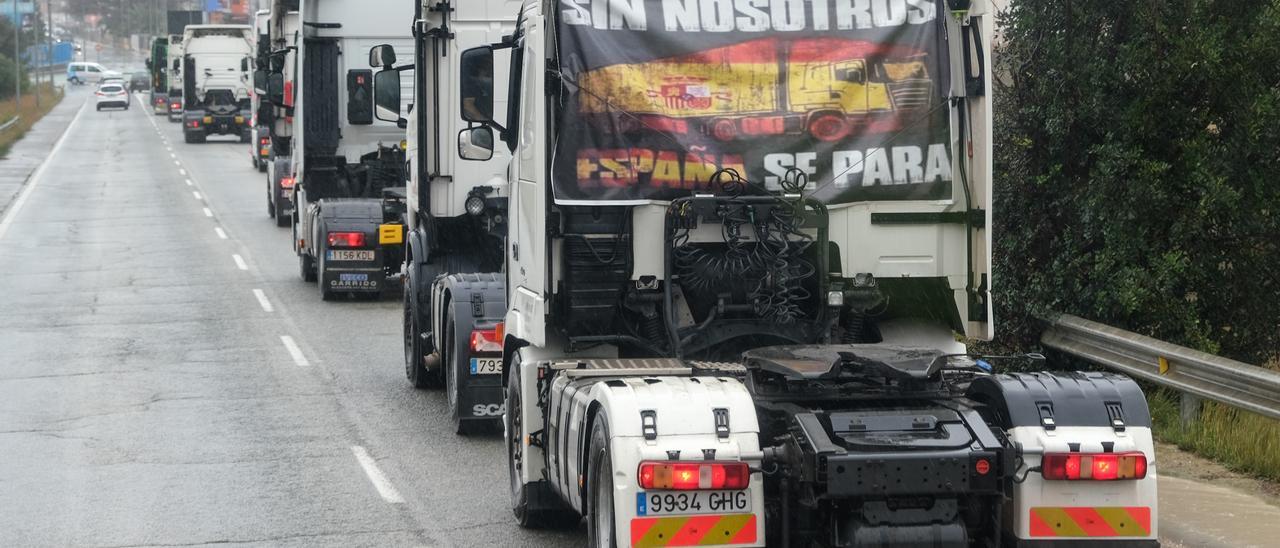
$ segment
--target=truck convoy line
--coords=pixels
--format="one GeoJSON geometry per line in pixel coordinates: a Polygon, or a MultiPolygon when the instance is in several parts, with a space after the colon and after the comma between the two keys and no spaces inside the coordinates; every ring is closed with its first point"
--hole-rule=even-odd
{"type": "Polygon", "coordinates": [[[503,430],[513,516],[524,527],[572,527],[585,518],[592,546],[1158,546],[1155,455],[1146,400],[1135,382],[1118,374],[1077,372],[997,373],[1010,361],[1043,366],[1043,355],[976,355],[957,339],[991,339],[992,115],[990,63],[995,14],[990,0],[906,1],[522,0],[277,0],[244,30],[244,49],[228,75],[254,64],[254,100],[210,101],[213,85],[193,85],[204,68],[198,25],[186,30],[186,120],[208,120],[213,105],[242,105],[243,135],[266,134],[250,143],[252,160],[267,165],[268,210],[280,226],[291,225],[301,276],[329,299],[345,294],[375,295],[402,282],[405,374],[415,388],[444,388],[455,431],[503,430]]]}

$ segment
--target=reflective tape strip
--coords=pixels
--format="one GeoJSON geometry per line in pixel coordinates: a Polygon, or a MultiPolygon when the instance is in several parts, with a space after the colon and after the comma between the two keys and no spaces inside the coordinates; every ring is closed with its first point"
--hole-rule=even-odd
{"type": "Polygon", "coordinates": [[[757,523],[755,514],[736,514],[734,515],[702,515],[642,518],[636,518],[631,521],[631,543],[637,548],[675,546],[696,546],[755,543],[757,538],[757,523]]]}
{"type": "Polygon", "coordinates": [[[1140,537],[1151,536],[1151,513],[1149,507],[1033,507],[1030,511],[1030,533],[1032,537],[1140,537]]]}

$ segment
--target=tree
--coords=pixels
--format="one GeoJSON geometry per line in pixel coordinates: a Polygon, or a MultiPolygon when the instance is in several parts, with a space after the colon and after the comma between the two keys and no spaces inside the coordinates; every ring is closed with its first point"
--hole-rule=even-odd
{"type": "Polygon", "coordinates": [[[997,312],[1011,345],[1034,344],[1036,316],[1051,310],[1073,313],[1258,364],[1280,352],[1280,70],[1280,0],[1017,0],[1002,18],[1005,42],[998,53],[996,180],[997,312]]]}

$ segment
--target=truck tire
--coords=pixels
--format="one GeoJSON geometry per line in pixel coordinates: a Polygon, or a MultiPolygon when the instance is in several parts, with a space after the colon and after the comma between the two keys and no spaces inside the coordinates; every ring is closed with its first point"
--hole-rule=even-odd
{"type": "Polygon", "coordinates": [[[326,243],[322,240],[317,240],[313,245],[317,252],[313,260],[316,265],[316,271],[314,277],[318,280],[317,284],[322,301],[329,301],[335,299],[335,292],[329,290],[325,283],[324,276],[325,270],[327,266],[325,261],[326,249],[325,251],[326,243]]]}
{"type": "Polygon", "coordinates": [[[308,255],[305,251],[300,251],[299,254],[300,274],[305,282],[316,282],[317,280],[316,266],[313,258],[308,255]]]}
{"type": "Polygon", "coordinates": [[[519,353],[514,353],[509,368],[504,426],[505,441],[507,445],[513,513],[519,525],[526,528],[567,528],[576,526],[581,520],[581,516],[565,505],[546,481],[524,484],[519,471],[523,465],[521,444],[525,434],[522,430],[519,363],[519,353]]]}
{"type": "Polygon", "coordinates": [[[281,228],[289,226],[291,220],[287,213],[285,208],[278,198],[272,207],[273,207],[275,212],[274,216],[276,219],[276,226],[281,228]]]}
{"type": "Polygon", "coordinates": [[[463,365],[458,361],[455,323],[450,314],[445,321],[444,343],[445,349],[441,356],[441,363],[446,377],[445,388],[450,419],[453,423],[456,435],[468,436],[477,430],[477,425],[471,421],[465,421],[461,418],[459,384],[460,369],[463,365]]]}
{"type": "Polygon", "coordinates": [[[609,428],[607,416],[603,412],[599,412],[594,419],[590,437],[587,482],[588,496],[586,505],[589,547],[615,548],[618,544],[616,534],[616,523],[613,494],[614,490],[612,462],[609,441],[609,428]]]}
{"type": "Polygon", "coordinates": [[[406,276],[403,298],[404,309],[403,313],[405,364],[406,378],[415,389],[438,388],[442,385],[442,379],[438,371],[434,372],[427,369],[424,362],[425,354],[425,345],[422,337],[423,333],[420,323],[420,314],[416,311],[417,299],[417,282],[410,267],[406,276]]]}

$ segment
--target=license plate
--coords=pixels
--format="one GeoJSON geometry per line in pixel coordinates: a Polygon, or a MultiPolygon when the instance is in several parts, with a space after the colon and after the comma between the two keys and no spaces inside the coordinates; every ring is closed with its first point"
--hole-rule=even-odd
{"type": "Polygon", "coordinates": [[[489,375],[501,373],[501,358],[473,358],[470,359],[470,373],[473,375],[489,375]]]}
{"type": "Polygon", "coordinates": [[[751,512],[751,499],[749,491],[683,491],[641,492],[636,494],[637,506],[637,516],[681,515],[699,514],[742,513],[751,512]]]}
{"type": "Polygon", "coordinates": [[[374,250],[328,250],[326,259],[332,261],[374,261],[374,250]]]}

